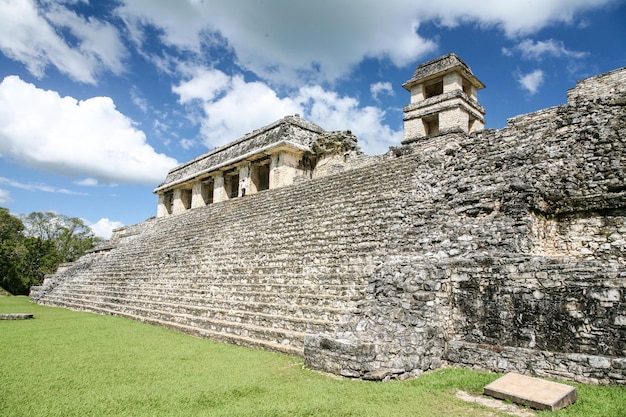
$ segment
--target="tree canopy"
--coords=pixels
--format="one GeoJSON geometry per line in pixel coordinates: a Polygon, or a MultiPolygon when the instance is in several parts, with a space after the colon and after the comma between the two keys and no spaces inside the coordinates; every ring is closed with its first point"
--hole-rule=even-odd
{"type": "Polygon", "coordinates": [[[7,208],[0,208],[0,286],[11,293],[16,294],[28,294],[31,286],[40,284],[46,274],[54,273],[60,263],[75,261],[98,242],[90,228],[80,219],[50,212],[34,212],[22,217],[12,216],[7,208]]]}

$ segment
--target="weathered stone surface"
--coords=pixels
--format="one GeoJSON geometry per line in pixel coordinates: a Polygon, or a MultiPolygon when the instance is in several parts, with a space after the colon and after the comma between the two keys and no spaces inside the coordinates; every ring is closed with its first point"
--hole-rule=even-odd
{"type": "Polygon", "coordinates": [[[484,394],[500,399],[507,400],[541,410],[548,410],[555,411],[566,407],[576,402],[577,398],[577,393],[576,388],[571,386],[513,373],[508,373],[485,387],[484,394]]]}
{"type": "Polygon", "coordinates": [[[118,231],[108,246],[92,252],[48,279],[30,294],[39,303],[129,317],[225,341],[303,355],[308,366],[352,377],[405,378],[447,364],[589,382],[626,384],[626,220],[626,68],[577,84],[567,104],[510,119],[505,129],[441,135],[407,145],[339,173],[157,219],[118,231]]]}
{"type": "Polygon", "coordinates": [[[10,314],[0,314],[0,320],[21,320],[30,319],[34,318],[34,314],[30,313],[14,313],[10,314]]]}
{"type": "Polygon", "coordinates": [[[163,187],[212,168],[220,165],[231,159],[244,155],[282,140],[287,140],[308,147],[312,144],[312,142],[325,132],[322,128],[295,115],[286,117],[277,121],[261,130],[252,132],[235,141],[221,147],[212,150],[188,162],[176,167],[169,172],[164,182],[158,186],[163,187]]]}

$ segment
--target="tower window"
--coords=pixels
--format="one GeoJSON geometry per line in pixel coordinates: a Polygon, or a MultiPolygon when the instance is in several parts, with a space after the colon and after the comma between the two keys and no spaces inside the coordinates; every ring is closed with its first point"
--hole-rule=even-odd
{"type": "Polygon", "coordinates": [[[424,96],[426,99],[435,96],[443,94],[443,79],[442,79],[430,84],[424,85],[424,96]]]}
{"type": "Polygon", "coordinates": [[[439,133],[439,116],[438,114],[436,115],[430,116],[423,119],[422,120],[424,128],[425,135],[434,135],[439,133]]]}

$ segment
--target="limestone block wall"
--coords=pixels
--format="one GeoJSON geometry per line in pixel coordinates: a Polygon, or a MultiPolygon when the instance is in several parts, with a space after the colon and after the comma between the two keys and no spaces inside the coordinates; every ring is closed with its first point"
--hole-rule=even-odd
{"type": "Polygon", "coordinates": [[[604,99],[611,96],[615,100],[623,102],[623,97],[619,93],[624,91],[624,87],[626,84],[626,73],[623,68],[585,79],[577,82],[576,87],[568,90],[568,102],[573,103],[580,99],[584,101],[599,99],[604,99]]]}
{"type": "MultiPolygon", "coordinates": [[[[626,383],[626,274],[623,239],[626,214],[625,172],[626,112],[623,89],[601,99],[593,95],[584,101],[584,91],[578,91],[576,102],[512,119],[507,129],[484,131],[470,136],[454,135],[396,150],[397,155],[412,152],[416,163],[411,191],[404,196],[404,226],[396,241],[410,252],[398,258],[387,258],[370,278],[366,296],[351,320],[347,321],[336,334],[307,335],[304,355],[309,365],[346,375],[373,378],[406,377],[440,365],[442,361],[483,369],[506,370],[586,381],[626,383]]],[[[583,82],[585,89],[594,89],[583,82]]]]}
{"type": "Polygon", "coordinates": [[[322,128],[296,116],[288,116],[265,127],[264,130],[252,132],[233,142],[211,151],[175,168],[169,172],[166,179],[162,185],[171,183],[189,178],[197,173],[259,149],[282,140],[287,140],[309,146],[316,138],[325,133],[322,128]]]}
{"type": "Polygon", "coordinates": [[[623,261],[626,208],[626,90],[618,81],[626,69],[595,79],[613,87],[612,95],[597,97],[592,82],[583,82],[570,92],[571,103],[511,119],[505,129],[442,135],[399,148],[343,172],[161,218],[119,231],[109,246],[93,252],[48,279],[30,295],[40,303],[129,317],[220,340],[303,355],[308,366],[348,376],[375,379],[410,377],[445,364],[558,377],[586,381],[626,384],[626,268],[623,261]]]}
{"type": "Polygon", "coordinates": [[[336,177],[326,177],[190,210],[179,215],[154,219],[115,234],[109,246],[82,258],[67,269],[47,278],[42,287],[32,289],[31,298],[39,303],[107,314],[115,314],[233,343],[303,355],[304,334],[334,332],[363,296],[368,277],[382,258],[394,252],[396,248],[391,237],[402,221],[397,195],[406,192],[401,185],[411,173],[411,160],[387,158],[369,165],[367,169],[347,171],[336,177]],[[382,195],[372,183],[383,182],[388,188],[382,195]]]}

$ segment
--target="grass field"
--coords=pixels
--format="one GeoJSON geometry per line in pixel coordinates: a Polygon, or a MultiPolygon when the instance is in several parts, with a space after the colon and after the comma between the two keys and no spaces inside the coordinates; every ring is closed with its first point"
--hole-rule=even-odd
{"type": "MultiPolygon", "coordinates": [[[[446,369],[430,372],[417,379],[380,383],[335,378],[305,369],[301,359],[280,354],[227,345],[116,317],[75,312],[31,304],[26,297],[0,297],[0,313],[35,313],[35,320],[0,321],[0,416],[252,416],[504,416],[508,414],[457,399],[455,394],[458,389],[479,395],[485,385],[498,378],[497,374],[455,369],[446,369]]],[[[626,417],[626,387],[603,387],[574,384],[578,387],[579,401],[567,409],[538,415],[626,417]]]]}

